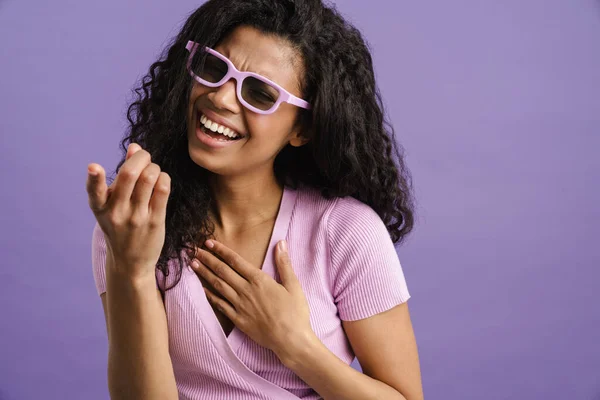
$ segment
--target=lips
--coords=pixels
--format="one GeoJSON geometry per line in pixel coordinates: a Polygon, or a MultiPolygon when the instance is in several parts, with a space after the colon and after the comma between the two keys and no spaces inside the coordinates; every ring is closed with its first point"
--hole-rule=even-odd
{"type": "Polygon", "coordinates": [[[232,124],[228,121],[220,117],[209,109],[197,109],[197,119],[200,120],[200,117],[203,115],[212,121],[218,124],[228,128],[233,131],[241,137],[239,138],[245,138],[247,135],[234,127],[234,124],[232,124]]]}
{"type": "Polygon", "coordinates": [[[235,140],[227,139],[223,136],[210,130],[207,131],[204,126],[205,125],[200,124],[200,120],[198,118],[195,130],[195,136],[199,142],[205,150],[212,149],[211,151],[218,151],[227,147],[232,146],[239,142],[239,139],[235,140]]]}
{"type": "Polygon", "coordinates": [[[199,121],[200,127],[208,134],[216,138],[220,138],[221,137],[234,140],[238,140],[242,137],[234,131],[229,128],[219,124],[211,120],[204,115],[201,115],[199,121]]]}
{"type": "Polygon", "coordinates": [[[216,140],[221,141],[237,141],[241,139],[242,137],[238,135],[234,138],[231,137],[225,134],[224,132],[222,133],[218,131],[214,131],[205,126],[202,122],[202,120],[199,120],[197,124],[197,129],[216,140]]]}

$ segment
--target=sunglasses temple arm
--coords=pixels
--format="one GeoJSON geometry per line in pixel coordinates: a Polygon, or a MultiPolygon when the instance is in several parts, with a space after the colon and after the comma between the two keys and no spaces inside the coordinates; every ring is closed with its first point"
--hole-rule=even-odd
{"type": "Polygon", "coordinates": [[[191,52],[196,44],[196,43],[190,40],[191,41],[188,41],[186,45],[186,49],[190,52],[191,52]]]}
{"type": "Polygon", "coordinates": [[[285,101],[293,105],[303,108],[307,109],[311,109],[311,107],[309,103],[295,96],[290,94],[288,99],[285,101]]]}

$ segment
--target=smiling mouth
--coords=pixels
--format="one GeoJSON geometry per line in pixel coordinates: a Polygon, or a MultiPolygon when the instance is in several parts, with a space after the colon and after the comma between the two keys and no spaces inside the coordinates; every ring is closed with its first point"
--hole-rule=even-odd
{"type": "Polygon", "coordinates": [[[204,133],[216,140],[226,142],[232,141],[236,141],[241,139],[245,137],[234,131],[228,127],[219,124],[211,120],[202,114],[203,113],[197,112],[197,127],[204,133]]]}

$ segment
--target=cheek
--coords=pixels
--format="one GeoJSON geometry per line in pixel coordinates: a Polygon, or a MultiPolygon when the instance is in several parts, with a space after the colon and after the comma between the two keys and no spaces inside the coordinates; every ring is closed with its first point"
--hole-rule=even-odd
{"type": "Polygon", "coordinates": [[[277,112],[270,115],[259,115],[255,114],[248,117],[247,122],[253,139],[259,140],[264,143],[269,142],[271,147],[277,147],[281,144],[285,143],[289,138],[290,133],[293,127],[294,118],[288,114],[290,113],[281,113],[277,112]]]}
{"type": "Polygon", "coordinates": [[[205,87],[204,87],[196,82],[194,82],[193,86],[190,92],[190,94],[188,106],[188,117],[192,117],[192,110],[196,108],[197,100],[209,90],[205,87]]]}

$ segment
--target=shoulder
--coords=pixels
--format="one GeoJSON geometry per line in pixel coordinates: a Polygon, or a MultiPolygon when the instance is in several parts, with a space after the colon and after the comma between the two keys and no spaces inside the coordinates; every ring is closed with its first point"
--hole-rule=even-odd
{"type": "Polygon", "coordinates": [[[398,255],[393,242],[385,224],[379,215],[368,205],[354,198],[345,197],[336,199],[329,212],[327,220],[328,252],[329,260],[328,273],[331,291],[341,319],[345,321],[363,319],[389,309],[405,301],[410,297],[398,255]]]}
{"type": "Polygon", "coordinates": [[[370,206],[351,196],[341,197],[327,197],[321,193],[320,189],[305,186],[301,186],[297,189],[298,193],[296,208],[308,212],[315,218],[321,220],[326,223],[328,231],[333,234],[344,233],[350,233],[357,230],[361,231],[367,227],[375,228],[379,230],[387,231],[383,222],[379,216],[370,206]]]}
{"type": "Polygon", "coordinates": [[[372,207],[351,196],[327,198],[318,189],[310,188],[303,188],[299,194],[297,207],[306,220],[310,219],[319,225],[319,229],[324,231],[324,237],[330,258],[334,263],[341,262],[348,257],[369,256],[374,252],[388,258],[397,258],[395,248],[388,230],[382,219],[372,207]]]}
{"type": "Polygon", "coordinates": [[[376,261],[396,263],[398,258],[392,239],[382,219],[370,206],[352,197],[337,198],[331,207],[327,217],[327,235],[329,251],[332,263],[342,268],[348,268],[352,265],[356,268],[363,268],[364,264],[376,261]]]}
{"type": "Polygon", "coordinates": [[[327,214],[327,233],[330,244],[340,250],[349,249],[357,250],[366,247],[375,246],[379,247],[384,243],[393,247],[389,233],[381,217],[368,205],[352,197],[340,197],[330,204],[327,214]]]}
{"type": "Polygon", "coordinates": [[[375,226],[378,228],[385,227],[383,222],[377,213],[368,205],[352,197],[344,197],[336,198],[336,201],[331,204],[329,215],[329,226],[334,229],[345,231],[345,229],[360,229],[360,230],[372,228],[375,226]]]}

